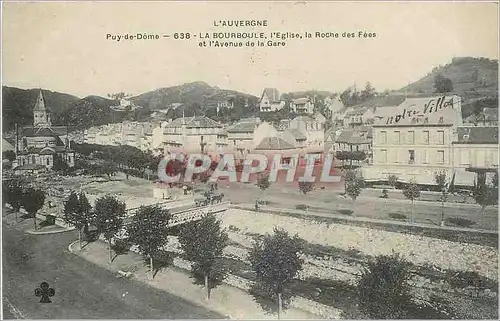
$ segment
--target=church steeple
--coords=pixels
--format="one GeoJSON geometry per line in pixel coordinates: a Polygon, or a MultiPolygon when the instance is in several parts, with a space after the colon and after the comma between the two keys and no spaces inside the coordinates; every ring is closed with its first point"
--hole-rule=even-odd
{"type": "Polygon", "coordinates": [[[34,120],[34,124],[33,122],[34,127],[51,127],[50,113],[47,109],[45,105],[43,94],[41,89],[40,88],[39,94],[34,107],[33,112],[34,120]]]}

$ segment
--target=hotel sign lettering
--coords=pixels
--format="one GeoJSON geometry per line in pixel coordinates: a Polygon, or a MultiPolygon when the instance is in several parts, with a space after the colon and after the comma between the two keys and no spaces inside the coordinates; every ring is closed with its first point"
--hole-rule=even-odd
{"type": "Polygon", "coordinates": [[[407,108],[403,109],[403,112],[389,117],[387,118],[386,125],[397,123],[404,119],[409,118],[416,115],[421,116],[428,115],[448,107],[453,107],[453,97],[450,97],[446,102],[446,97],[442,96],[437,99],[430,99],[427,103],[423,105],[423,111],[419,108],[415,108],[415,104],[407,108]]]}

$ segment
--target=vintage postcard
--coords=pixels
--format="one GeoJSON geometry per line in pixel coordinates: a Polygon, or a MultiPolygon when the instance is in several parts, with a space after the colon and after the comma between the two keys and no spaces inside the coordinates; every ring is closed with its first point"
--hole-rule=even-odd
{"type": "Polygon", "coordinates": [[[2,2],[2,286],[2,318],[15,319],[498,319],[498,61],[499,31],[498,2],[193,1],[2,2]]]}

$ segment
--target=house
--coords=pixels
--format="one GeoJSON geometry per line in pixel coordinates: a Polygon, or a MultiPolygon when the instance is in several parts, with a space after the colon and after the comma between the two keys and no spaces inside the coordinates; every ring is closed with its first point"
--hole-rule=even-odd
{"type": "Polygon", "coordinates": [[[267,122],[261,122],[255,129],[253,133],[253,141],[252,150],[256,148],[263,140],[264,138],[271,137],[277,137],[279,136],[278,131],[273,125],[267,122]]]}
{"type": "Polygon", "coordinates": [[[51,121],[51,116],[50,109],[46,107],[42,91],[40,90],[38,97],[33,110],[33,117],[34,121],[32,126],[21,129],[16,138],[16,145],[15,147],[16,159],[13,163],[14,172],[19,174],[28,173],[36,173],[43,171],[42,167],[51,169],[57,161],[56,157],[61,161],[66,163],[70,167],[74,166],[74,160],[75,153],[71,148],[68,136],[68,131],[66,127],[53,127],[51,121]]]}
{"type": "Polygon", "coordinates": [[[403,182],[413,181],[419,184],[430,185],[435,184],[435,172],[444,172],[451,177],[453,165],[453,154],[452,143],[457,126],[462,126],[461,100],[459,96],[452,96],[438,96],[422,98],[408,98],[396,108],[377,108],[374,116],[373,133],[373,165],[363,168],[363,177],[367,180],[386,180],[389,175],[395,175],[403,182]]]}
{"type": "Polygon", "coordinates": [[[346,111],[343,117],[343,123],[344,127],[353,127],[360,126],[365,124],[369,124],[373,121],[374,113],[375,108],[365,107],[359,107],[357,108],[351,108],[346,111]]]}
{"type": "Polygon", "coordinates": [[[261,122],[259,118],[255,117],[248,118],[242,119],[236,123],[226,128],[226,132],[228,133],[228,140],[229,146],[234,147],[236,150],[237,154],[243,157],[248,153],[255,147],[253,142],[254,138],[254,132],[261,122]]]}
{"type": "Polygon", "coordinates": [[[498,126],[498,109],[496,108],[483,108],[483,109],[479,115],[472,115],[468,117],[464,120],[464,123],[476,125],[474,126],[498,126]]]}
{"type": "Polygon", "coordinates": [[[345,108],[345,107],[339,96],[334,97],[336,98],[327,97],[324,102],[327,110],[330,117],[334,117],[332,116],[345,108]]]}
{"type": "Polygon", "coordinates": [[[228,133],[223,129],[223,125],[205,116],[194,116],[192,117],[184,117],[178,118],[165,125],[163,129],[163,136],[164,154],[180,152],[191,153],[209,153],[218,154],[226,150],[228,146],[228,133]]]}
{"type": "Polygon", "coordinates": [[[277,89],[273,88],[266,88],[263,92],[261,97],[260,104],[260,111],[263,112],[273,112],[281,110],[285,105],[285,101],[284,101],[280,99],[280,95],[277,89]]]}
{"type": "Polygon", "coordinates": [[[295,113],[300,115],[301,114],[313,114],[314,112],[314,102],[308,97],[303,97],[301,98],[293,99],[290,103],[290,110],[295,113]]]}
{"type": "MultiPolygon", "coordinates": [[[[366,161],[368,164],[371,163],[372,151],[372,131],[371,127],[367,126],[361,126],[357,128],[347,129],[342,130],[336,137],[333,146],[332,152],[335,154],[338,152],[347,152],[360,151],[364,152],[367,157],[366,161]]],[[[358,165],[361,165],[361,162],[358,162],[358,165]]]]}
{"type": "Polygon", "coordinates": [[[289,128],[292,132],[298,139],[301,135],[305,136],[305,141],[297,146],[304,148],[304,152],[314,152],[323,151],[324,137],[324,124],[323,124],[315,118],[311,116],[298,116],[290,121],[289,128]]]}
{"type": "Polygon", "coordinates": [[[472,186],[476,177],[476,173],[467,171],[472,168],[490,171],[498,171],[499,161],[499,150],[498,127],[486,127],[465,126],[457,128],[455,138],[452,143],[453,165],[453,171],[456,175],[455,180],[455,185],[468,186],[472,186]]]}

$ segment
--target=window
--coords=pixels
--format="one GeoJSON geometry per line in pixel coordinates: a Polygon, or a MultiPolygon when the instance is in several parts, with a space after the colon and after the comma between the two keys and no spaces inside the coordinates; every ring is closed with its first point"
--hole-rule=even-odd
{"type": "Polygon", "coordinates": [[[425,144],[429,144],[429,131],[423,131],[423,143],[425,144]]]}
{"type": "Polygon", "coordinates": [[[414,144],[415,142],[415,133],[414,131],[410,131],[409,130],[407,139],[409,144],[414,144]]]}
{"type": "Polygon", "coordinates": [[[440,164],[444,164],[444,151],[442,150],[438,150],[437,153],[437,163],[440,164]]]}
{"type": "Polygon", "coordinates": [[[409,152],[409,158],[408,163],[410,164],[414,164],[415,160],[415,152],[416,151],[412,150],[407,151],[409,152]]]}
{"type": "Polygon", "coordinates": [[[49,165],[50,165],[49,158],[46,159],[46,164],[49,165]]]}
{"type": "Polygon", "coordinates": [[[399,163],[399,150],[396,150],[394,153],[394,163],[399,163]]]}
{"type": "Polygon", "coordinates": [[[380,143],[384,144],[387,143],[387,132],[383,131],[381,132],[380,133],[380,143]]]}
{"type": "Polygon", "coordinates": [[[35,155],[32,155],[32,164],[35,164],[36,162],[35,155]]]}
{"type": "Polygon", "coordinates": [[[356,151],[359,151],[359,145],[356,145],[356,151]]]}
{"type": "Polygon", "coordinates": [[[394,144],[400,144],[400,133],[399,131],[395,131],[394,134],[394,144]]]}
{"type": "Polygon", "coordinates": [[[382,163],[387,163],[387,150],[381,150],[381,154],[380,161],[382,163]]]}
{"type": "Polygon", "coordinates": [[[444,131],[438,131],[438,143],[440,144],[444,144],[444,131]]]}
{"type": "Polygon", "coordinates": [[[424,150],[422,152],[422,164],[428,164],[428,159],[427,152],[428,151],[424,150]]]}

